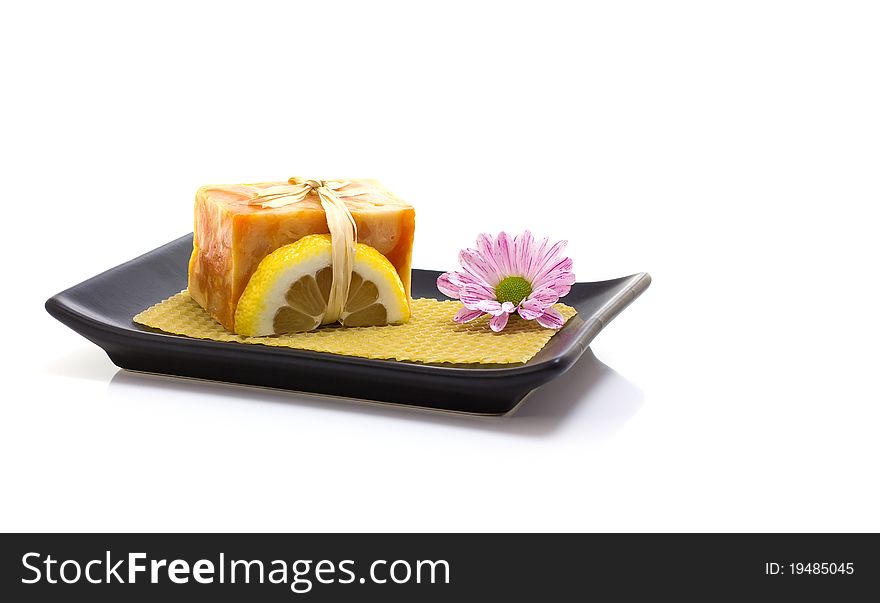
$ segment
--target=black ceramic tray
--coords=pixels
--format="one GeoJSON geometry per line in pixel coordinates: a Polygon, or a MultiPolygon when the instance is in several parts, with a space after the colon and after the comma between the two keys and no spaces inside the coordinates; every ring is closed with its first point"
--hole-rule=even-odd
{"type": "MultiPolygon", "coordinates": [[[[650,277],[646,272],[604,282],[576,283],[563,301],[579,311],[529,363],[510,365],[436,365],[369,359],[265,346],[203,340],[167,334],[135,324],[131,317],[186,287],[186,269],[192,246],[192,235],[187,235],[59,293],[46,301],[46,308],[52,316],[104,349],[115,364],[125,369],[385,402],[441,410],[494,415],[510,413],[532,390],[562,374],[578,360],[598,333],[650,285],[650,277]]],[[[435,286],[439,271],[412,270],[412,296],[445,299],[435,286]]]]}

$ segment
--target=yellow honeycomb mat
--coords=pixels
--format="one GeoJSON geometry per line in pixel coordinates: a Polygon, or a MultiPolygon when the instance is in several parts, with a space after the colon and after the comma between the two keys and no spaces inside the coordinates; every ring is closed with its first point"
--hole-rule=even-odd
{"type": "MultiPolygon", "coordinates": [[[[506,364],[526,362],[541,350],[556,332],[542,327],[534,322],[512,317],[504,331],[496,334],[490,330],[485,316],[463,325],[453,322],[452,317],[461,306],[459,301],[441,301],[430,299],[413,299],[413,317],[405,325],[351,328],[326,326],[310,332],[268,337],[243,337],[228,332],[183,291],[134,316],[134,322],[169,333],[202,339],[283,347],[367,358],[429,363],[480,364],[506,364]]],[[[556,304],[566,321],[576,314],[575,309],[563,304],[556,304]]]]}

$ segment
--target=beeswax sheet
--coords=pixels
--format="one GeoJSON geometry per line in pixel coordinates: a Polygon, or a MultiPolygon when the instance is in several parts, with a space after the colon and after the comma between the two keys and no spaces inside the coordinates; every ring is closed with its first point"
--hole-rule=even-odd
{"type": "MultiPolygon", "coordinates": [[[[544,328],[533,321],[526,321],[512,315],[507,326],[501,333],[491,332],[487,315],[466,324],[457,324],[451,319],[462,304],[457,301],[441,301],[425,298],[413,300],[412,317],[408,323],[401,325],[349,328],[325,325],[314,331],[286,335],[262,337],[242,337],[229,332],[204,311],[185,290],[134,316],[134,322],[172,334],[217,341],[274,346],[368,358],[428,363],[485,364],[510,364],[527,362],[544,347],[556,331],[544,328]]],[[[575,308],[557,303],[555,307],[566,321],[576,314],[575,308]]]]}

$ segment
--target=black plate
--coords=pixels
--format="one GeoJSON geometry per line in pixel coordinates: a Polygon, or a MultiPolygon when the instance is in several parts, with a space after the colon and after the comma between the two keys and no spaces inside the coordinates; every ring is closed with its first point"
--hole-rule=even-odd
{"type": "MultiPolygon", "coordinates": [[[[440,410],[496,415],[510,412],[535,388],[561,375],[580,358],[592,340],[611,320],[647,288],[651,280],[647,272],[603,282],[576,283],[563,301],[578,311],[535,357],[525,364],[488,366],[484,365],[436,365],[369,359],[265,346],[203,340],[167,334],[135,324],[131,319],[144,309],[186,288],[186,270],[192,247],[192,235],[187,235],[59,293],[46,302],[46,310],[54,317],[104,349],[115,364],[125,369],[394,403],[440,410]]],[[[412,273],[412,296],[445,299],[434,284],[440,272],[415,269],[412,273]]]]}

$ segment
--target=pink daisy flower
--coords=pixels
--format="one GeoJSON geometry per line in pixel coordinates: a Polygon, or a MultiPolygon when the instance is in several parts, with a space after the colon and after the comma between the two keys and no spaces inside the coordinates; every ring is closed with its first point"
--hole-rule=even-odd
{"type": "Polygon", "coordinates": [[[445,295],[462,301],[464,307],[455,314],[454,320],[459,323],[469,322],[485,314],[491,315],[490,328],[496,332],[504,330],[510,315],[516,312],[525,320],[535,320],[544,327],[558,330],[563,324],[563,316],[551,306],[569,292],[575,280],[571,258],[560,256],[568,241],[560,241],[550,245],[548,237],[536,242],[529,230],[513,238],[503,231],[495,238],[486,234],[479,234],[476,249],[469,248],[461,251],[458,258],[463,270],[446,272],[437,279],[437,286],[445,295]]]}

